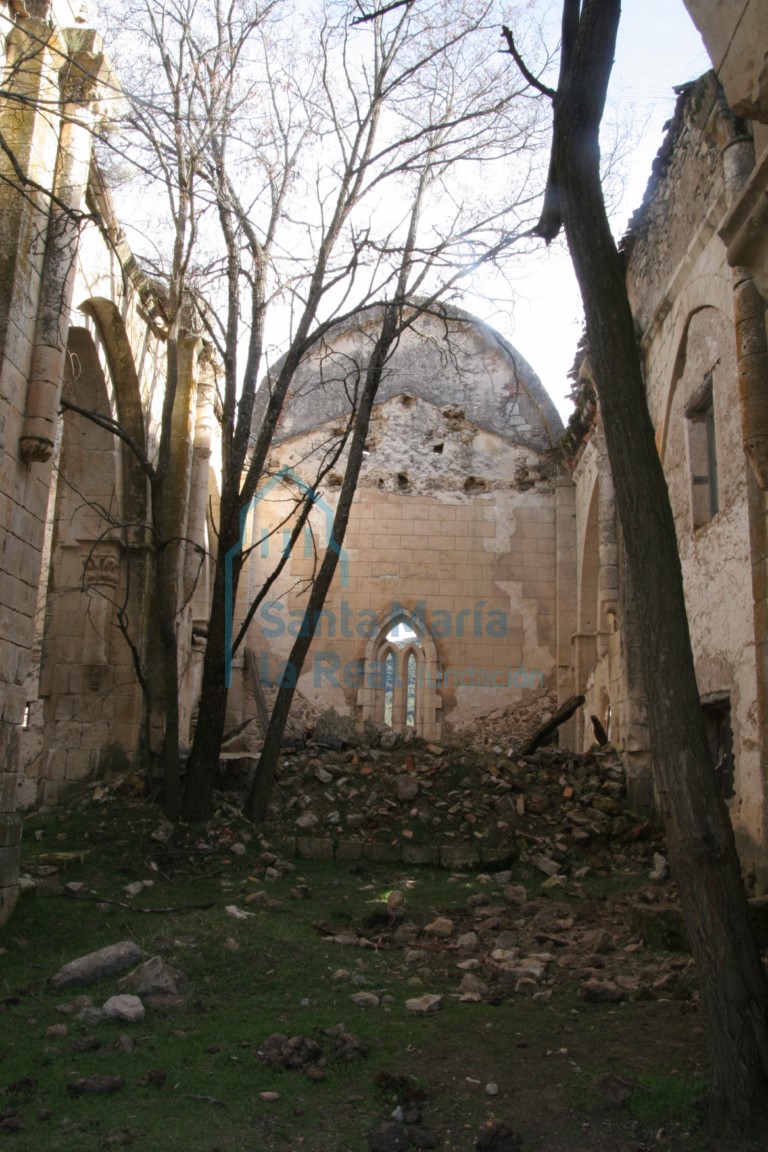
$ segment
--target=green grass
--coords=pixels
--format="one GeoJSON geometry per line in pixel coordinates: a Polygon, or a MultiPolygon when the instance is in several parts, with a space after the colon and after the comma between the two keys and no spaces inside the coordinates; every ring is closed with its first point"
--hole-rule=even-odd
{"type": "Polygon", "coordinates": [[[649,1127],[658,1127],[665,1124],[676,1123],[686,1128],[695,1129],[702,1125],[704,1114],[703,1104],[706,1091],[706,1083],[700,1078],[666,1074],[651,1074],[638,1077],[638,1084],[627,1104],[633,1116],[649,1127]]]}
{"type": "MultiPolygon", "coordinates": [[[[463,1004],[453,997],[459,981],[455,954],[437,948],[425,968],[405,965],[403,951],[365,925],[395,887],[406,893],[408,918],[423,926],[437,915],[467,915],[466,898],[471,892],[495,890],[475,875],[453,877],[441,870],[297,861],[275,881],[264,880],[263,841],[237,816],[206,831],[178,826],[167,844],[152,838],[161,820],[150,804],[118,801],[32,818],[25,825],[24,861],[40,864],[52,853],[79,853],[56,878],[85,885],[78,898],[45,890],[23,898],[0,939],[0,1140],[18,1152],[84,1152],[129,1143],[161,1152],[366,1152],[366,1134],[387,1120],[398,1101],[396,1089],[379,1087],[379,1075],[416,1077],[427,1093],[423,1121],[439,1133],[441,1149],[468,1152],[483,1125],[513,1109],[518,1088],[534,1092],[554,1078],[553,1100],[559,1107],[559,1080],[577,1075],[565,1059],[549,1059],[547,1052],[572,1044],[567,1032],[597,1023],[624,1036],[624,1013],[583,1010],[570,985],[545,1010],[522,996],[495,1004],[463,1004]],[[56,992],[49,979],[63,964],[86,952],[123,939],[135,940],[148,955],[160,954],[183,974],[181,1006],[151,1009],[139,1025],[105,1021],[90,1025],[59,1013],[58,1006],[84,992],[99,1006],[118,989],[112,977],[85,989],[56,992]],[[274,1032],[312,1037],[328,1050],[326,1030],[341,1023],[364,1041],[369,1052],[361,1062],[343,1063],[329,1056],[320,1083],[297,1071],[274,1071],[258,1057],[258,1046],[274,1032]],[[115,1095],[72,1098],[66,1089],[74,1079],[99,1073],[120,1074],[126,1086],[115,1095]],[[342,948],[312,926],[317,923],[366,932],[374,948],[342,948]],[[405,1011],[405,999],[427,992],[443,993],[443,1009],[425,1018],[405,1011]],[[361,989],[393,998],[375,1009],[358,1009],[349,997],[361,989]],[[130,901],[124,893],[128,882],[152,878],[155,884],[130,901]],[[484,1083],[505,1078],[498,1101],[484,1096],[484,1083]],[[224,909],[231,903],[254,914],[246,920],[232,919],[224,909]],[[270,904],[245,904],[248,893],[266,891],[270,904]],[[89,1034],[100,1041],[95,1050],[79,1050],[89,1034]],[[122,1033],[135,1043],[129,1052],[116,1046],[122,1033]],[[66,1036],[46,1035],[50,1027],[64,1023],[66,1036]],[[247,844],[245,856],[231,851],[237,841],[247,844]],[[258,1097],[263,1091],[279,1094],[269,1104],[258,1097]]],[[[665,1117],[662,1089],[639,1080],[638,1108],[646,1107],[649,1124],[665,1117]]],[[[541,1148],[534,1121],[525,1152],[541,1148]]]]}
{"type": "MultiPolygon", "coordinates": [[[[379,1071],[399,1074],[424,1051],[453,1044],[469,1022],[466,1006],[448,1000],[442,1014],[423,1021],[404,1012],[403,1000],[428,988],[413,988],[400,951],[339,947],[311,927],[318,920],[340,928],[359,927],[397,885],[406,887],[410,916],[421,922],[464,902],[466,893],[444,873],[383,867],[352,875],[342,867],[306,861],[274,883],[253,883],[258,846],[241,858],[215,846],[209,854],[195,851],[201,834],[182,831],[172,850],[150,839],[158,816],[143,807],[122,811],[116,807],[31,819],[25,832],[25,858],[36,863],[52,852],[90,852],[61,873],[61,880],[78,880],[86,885],[80,898],[40,893],[24,897],[5,931],[0,983],[2,1052],[0,1063],[0,1113],[23,1124],[13,1136],[13,1149],[90,1149],[140,1132],[139,1143],[162,1131],[162,1152],[203,1149],[299,1149],[351,1152],[366,1148],[365,1134],[387,1117],[397,1101],[384,1099],[374,1084],[379,1071]],[[134,939],[149,955],[159,952],[183,973],[184,1006],[149,1011],[140,1025],[103,1021],[91,1026],[59,1013],[56,1007],[85,991],[98,1006],[117,990],[115,978],[85,988],[56,992],[48,980],[64,962],[120,939],[134,939]],[[341,1022],[368,1044],[368,1058],[352,1065],[329,1059],[324,1082],[314,1083],[299,1071],[272,1071],[257,1055],[258,1044],[275,1031],[308,1035],[324,1042],[323,1030],[341,1022]],[[126,1088],[112,1096],[73,1098],[66,1093],[69,1081],[97,1073],[122,1074],[126,1088]],[[252,906],[253,917],[235,921],[223,911],[230,902],[244,909],[246,894],[264,888],[275,907],[252,906]],[[356,1009],[349,996],[362,987],[393,996],[394,1005],[373,1010],[356,1009]],[[123,891],[126,883],[152,877],[155,885],[130,902],[123,891]],[[93,1033],[101,1043],[96,1051],[77,1051],[77,1043],[93,1033]],[[127,1054],[114,1048],[120,1034],[130,1034],[136,1046],[127,1054]],[[163,1087],[142,1083],[152,1070],[166,1074],[163,1087]],[[67,1023],[65,1037],[46,1037],[49,1026],[67,1023]],[[300,882],[309,886],[310,898],[296,899],[291,894],[300,882]],[[157,915],[135,911],[138,907],[181,909],[157,915]],[[278,1092],[273,1104],[258,1100],[260,1091],[278,1092]],[[184,906],[209,903],[213,908],[184,911],[184,906]],[[97,900],[133,903],[129,909],[97,900]],[[162,860],[160,872],[152,872],[152,860],[162,860]],[[341,967],[350,974],[332,978],[341,967]]],[[[433,965],[433,980],[442,992],[457,982],[453,962],[433,965]]],[[[480,1028],[495,1010],[475,1005],[471,1028],[480,1028]]],[[[474,1110],[478,1128],[486,1116],[481,1099],[474,1110]]]]}

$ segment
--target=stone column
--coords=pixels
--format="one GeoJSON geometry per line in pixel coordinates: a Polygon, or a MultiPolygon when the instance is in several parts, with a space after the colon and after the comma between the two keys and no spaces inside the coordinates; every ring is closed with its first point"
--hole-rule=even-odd
{"type": "MultiPolygon", "coordinates": [[[[732,266],[733,299],[743,446],[748,465],[747,484],[757,688],[761,760],[764,784],[768,773],[768,338],[766,330],[766,301],[756,286],[752,267],[733,263],[736,254],[746,261],[749,252],[732,243],[727,255],[732,266]]],[[[755,154],[753,142],[722,97],[716,101],[705,129],[706,135],[720,146],[729,213],[738,208],[744,189],[748,186],[755,168],[755,154]]],[[[756,893],[768,891],[768,864],[762,863],[756,876],[756,893]]],[[[764,786],[763,851],[768,840],[766,829],[767,808],[764,786]]],[[[728,242],[730,237],[725,228],[719,233],[728,242]]]]}
{"type": "MultiPolygon", "coordinates": [[[[556,510],[556,595],[557,671],[557,702],[559,707],[576,693],[573,638],[576,630],[576,589],[577,583],[575,486],[569,478],[561,477],[556,482],[555,498],[556,510]]],[[[576,717],[572,718],[560,727],[560,740],[563,745],[575,748],[577,736],[576,729],[576,717]]]]}
{"type": "Polygon", "coordinates": [[[49,460],[53,453],[70,317],[70,311],[83,208],[89,175],[95,114],[93,100],[105,66],[100,40],[93,30],[77,29],[66,32],[68,52],[61,73],[61,125],[53,193],[51,202],[25,414],[20,443],[20,455],[29,463],[49,460]]]}
{"type": "Polygon", "coordinates": [[[613,481],[604,438],[601,431],[597,441],[598,454],[599,492],[598,523],[599,557],[596,649],[598,661],[607,655],[610,637],[616,616],[619,585],[617,527],[613,481]]]}

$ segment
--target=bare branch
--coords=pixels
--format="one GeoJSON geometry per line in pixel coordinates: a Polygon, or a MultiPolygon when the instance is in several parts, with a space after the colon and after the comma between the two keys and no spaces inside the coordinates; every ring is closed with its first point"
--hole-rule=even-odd
{"type": "Polygon", "coordinates": [[[372,12],[365,12],[351,21],[352,26],[360,25],[374,20],[383,15],[395,10],[403,7],[408,8],[415,0],[393,0],[372,12]]]}
{"type": "Polygon", "coordinates": [[[63,410],[74,412],[116,436],[126,444],[131,450],[140,464],[144,472],[150,480],[155,478],[155,470],[144,449],[126,429],[116,420],[111,417],[91,411],[61,397],[60,403],[63,410]]]}
{"type": "Polygon", "coordinates": [[[550,99],[554,98],[556,91],[539,80],[528,68],[520,54],[515,43],[513,32],[508,26],[502,25],[502,34],[506,40],[509,51],[523,76],[529,85],[550,99]]]}

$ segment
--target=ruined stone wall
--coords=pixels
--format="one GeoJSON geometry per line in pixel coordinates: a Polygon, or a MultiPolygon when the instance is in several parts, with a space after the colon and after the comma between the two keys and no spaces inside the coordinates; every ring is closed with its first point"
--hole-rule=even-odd
{"type": "MultiPolygon", "coordinates": [[[[298,689],[314,706],[381,720],[376,660],[392,624],[400,617],[412,622],[423,642],[423,715],[414,725],[426,739],[462,729],[479,717],[539,700],[541,713],[551,708],[557,677],[556,624],[556,479],[550,444],[557,419],[542,394],[519,384],[523,371],[535,380],[522,360],[504,367],[495,345],[483,358],[483,343],[464,318],[461,323],[459,351],[452,364],[445,348],[421,335],[409,334],[393,359],[384,398],[374,411],[363,469],[340,566],[298,689]],[[495,411],[504,431],[481,426],[495,411]],[[438,362],[444,365],[439,391],[434,384],[438,362]]],[[[303,607],[302,585],[314,572],[313,545],[306,541],[295,552],[282,580],[252,625],[248,640],[268,680],[273,680],[288,654],[303,607]]],[[[266,540],[288,508],[288,485],[277,485],[255,505],[251,532],[255,556],[242,582],[239,615],[268,574],[285,528],[266,540]]],[[[319,445],[331,442],[336,424],[328,422],[281,442],[269,464],[273,474],[289,467],[310,483],[319,445]]],[[[318,552],[324,552],[344,459],[322,487],[323,505],[311,514],[318,552]]],[[[300,421],[290,413],[285,426],[293,431],[300,421]]]]}
{"type": "MultiPolygon", "coordinates": [[[[43,259],[47,202],[45,195],[22,197],[14,189],[14,170],[5,151],[0,158],[0,422],[0,620],[3,634],[0,649],[0,923],[7,917],[16,899],[21,823],[15,809],[20,731],[25,709],[24,683],[30,660],[51,463],[30,463],[22,457],[20,442],[23,430],[43,259]]],[[[13,25],[4,10],[0,26],[4,43],[4,87],[21,99],[4,98],[0,104],[0,127],[19,164],[44,190],[52,187],[57,144],[55,120],[36,114],[38,103],[57,99],[58,51],[62,44],[45,21],[31,16],[23,27],[13,25]]]]}
{"type": "MultiPolygon", "coordinates": [[[[15,901],[21,807],[63,799],[93,776],[131,765],[142,740],[145,709],[130,648],[118,623],[124,623],[140,658],[151,668],[151,562],[147,476],[132,450],[108,431],[74,412],[59,416],[60,397],[119,423],[152,460],[156,455],[165,370],[165,335],[162,302],[127,248],[92,156],[93,126],[113,103],[116,83],[98,37],[68,6],[30,4],[28,16],[3,24],[5,74],[0,126],[19,166],[42,190],[19,192],[6,154],[0,160],[0,403],[0,616],[3,632],[0,689],[0,921],[15,901]],[[50,113],[59,103],[66,114],[58,118],[50,113]],[[110,100],[101,102],[105,83],[110,100]]],[[[207,613],[207,559],[200,566],[199,549],[209,549],[208,510],[211,462],[215,462],[210,371],[202,339],[193,334],[182,349],[179,411],[167,489],[177,545],[177,601],[189,603],[179,624],[181,658],[190,669],[194,619],[207,613]]],[[[182,693],[188,727],[195,688],[185,684],[182,693]]]]}
{"type": "MultiPolygon", "coordinates": [[[[740,137],[711,74],[683,94],[642,209],[626,242],[630,299],[640,328],[648,402],[667,479],[676,524],[698,683],[704,707],[717,711],[730,705],[734,766],[733,783],[723,780],[745,870],[760,874],[765,868],[764,784],[761,766],[761,690],[755,657],[754,558],[758,550],[752,492],[756,482],[745,456],[739,389],[740,364],[734,325],[734,280],[718,230],[729,206],[728,178],[740,137]]],[[[631,621],[637,611],[619,555],[620,594],[616,633],[607,635],[604,653],[595,652],[593,669],[586,678],[588,711],[610,697],[614,740],[645,770],[648,760],[641,685],[633,671],[631,621]]],[[[577,516],[587,536],[599,468],[599,449],[591,444],[577,467],[577,516]]]]}
{"type": "Polygon", "coordinates": [[[627,281],[630,303],[640,331],[646,333],[652,320],[682,288],[681,278],[687,274],[681,265],[692,247],[701,248],[713,234],[724,213],[724,184],[720,152],[716,141],[706,138],[701,130],[720,95],[712,75],[693,86],[687,86],[680,96],[666,136],[655,162],[642,205],[631,218],[629,234],[624,243],[629,253],[630,272],[627,281]]]}

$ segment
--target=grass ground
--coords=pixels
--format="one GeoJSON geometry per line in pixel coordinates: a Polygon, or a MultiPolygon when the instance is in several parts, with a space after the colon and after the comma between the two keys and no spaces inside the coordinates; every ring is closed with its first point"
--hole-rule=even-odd
{"type": "MultiPolygon", "coordinates": [[[[698,1106],[707,1069],[703,1027],[694,1005],[663,997],[614,1005],[586,1005],[569,985],[557,987],[547,1005],[503,992],[473,1004],[458,1000],[457,954],[446,947],[433,947],[425,963],[406,964],[403,949],[376,928],[390,890],[405,891],[408,919],[422,927],[438,915],[466,915],[466,897],[484,888],[479,877],[385,865],[352,871],[342,864],[301,861],[265,880],[269,857],[244,825],[220,823],[205,835],[181,828],[167,844],[151,838],[161,822],[150,803],[114,800],[79,811],[32,818],[25,831],[25,860],[39,874],[38,894],[25,896],[4,932],[0,969],[0,1144],[21,1152],[130,1146],[164,1152],[363,1152],[397,1107],[419,1116],[419,1138],[449,1152],[471,1150],[484,1132],[497,1152],[515,1147],[499,1125],[515,1131],[525,1152],[569,1152],[718,1149],[724,1146],[701,1127],[698,1106]],[[98,1006],[117,991],[114,976],[84,989],[56,991],[50,979],[63,964],[94,949],[128,938],[181,972],[181,1003],[149,1009],[142,1023],[86,1022],[60,1012],[60,1006],[83,992],[98,1006]],[[272,1069],[259,1056],[259,1046],[274,1032],[313,1038],[326,1054],[319,1071],[272,1069]],[[347,1063],[334,1056],[328,1031],[342,1023],[368,1050],[363,1059],[347,1063]],[[119,1092],[73,1097],[71,1082],[98,1074],[123,1077],[119,1092]],[[313,925],[365,931],[374,947],[342,947],[313,925]],[[405,1010],[405,1000],[426,991],[444,995],[441,1011],[422,1017],[405,1010]],[[359,1008],[350,997],[364,989],[382,998],[377,1008],[359,1008]],[[154,882],[131,900],[124,889],[136,879],[154,882]],[[240,921],[225,911],[231,905],[252,914],[240,921]],[[84,885],[75,896],[64,889],[70,882],[84,885]]],[[[592,908],[602,908],[608,882],[601,878],[589,892],[592,908]]],[[[615,882],[631,890],[633,877],[615,882]]]]}

